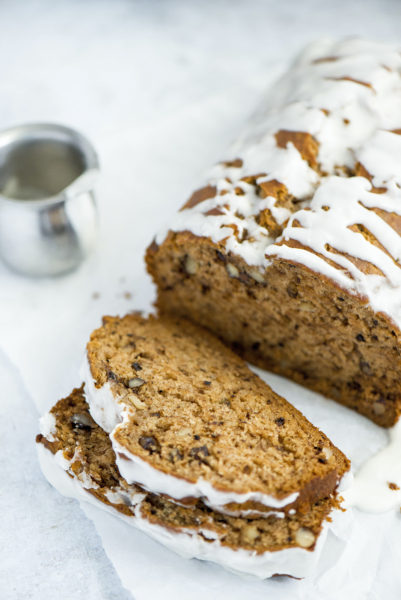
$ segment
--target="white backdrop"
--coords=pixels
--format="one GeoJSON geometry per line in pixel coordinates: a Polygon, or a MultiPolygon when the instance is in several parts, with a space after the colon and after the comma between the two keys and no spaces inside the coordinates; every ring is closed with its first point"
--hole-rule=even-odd
{"type": "MultiPolygon", "coordinates": [[[[0,596],[1,600],[33,598],[67,600],[128,598],[104,552],[95,528],[74,502],[61,497],[45,482],[38,468],[33,440],[37,429],[35,404],[42,410],[79,383],[77,372],[86,339],[103,314],[123,313],[133,308],[149,309],[155,293],[143,265],[143,250],[171,212],[181,204],[209,165],[224,156],[224,150],[256,103],[265,87],[305,43],[317,37],[357,34],[383,40],[400,41],[401,3],[397,0],[292,0],[192,0],[138,1],[118,0],[0,0],[0,128],[27,121],[55,121],[78,128],[90,138],[99,152],[103,172],[98,186],[100,233],[96,252],[76,273],[60,279],[34,281],[13,274],[0,264],[0,380],[3,388],[0,400],[0,596]]],[[[366,571],[355,569],[355,586],[343,590],[342,598],[398,598],[401,594],[401,581],[395,582],[393,566],[400,562],[400,520],[360,516],[360,531],[379,529],[359,546],[366,571]],[[394,544],[389,556],[376,556],[373,549],[385,531],[387,546],[394,544]]],[[[304,394],[295,386],[268,375],[267,380],[286,394],[309,414],[358,462],[385,441],[384,433],[357,416],[314,395],[304,394]],[[349,426],[350,435],[356,438],[350,448],[330,420],[332,411],[349,426]]],[[[311,596],[284,583],[267,581],[265,589],[270,598],[311,596]]],[[[172,583],[157,580],[157,564],[154,575],[137,587],[137,600],[145,600],[172,583]]],[[[329,585],[319,591],[319,598],[334,598],[335,587],[329,585]]],[[[216,590],[209,597],[221,598],[224,587],[216,590]]]]}

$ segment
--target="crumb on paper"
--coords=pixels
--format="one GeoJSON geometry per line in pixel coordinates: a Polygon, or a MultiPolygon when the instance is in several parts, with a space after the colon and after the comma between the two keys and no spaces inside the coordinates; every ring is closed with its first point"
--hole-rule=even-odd
{"type": "Polygon", "coordinates": [[[127,300],[130,300],[132,297],[132,293],[128,291],[126,291],[123,293],[123,297],[127,300]]]}
{"type": "Polygon", "coordinates": [[[399,490],[400,488],[397,484],[393,482],[389,482],[388,485],[388,487],[392,490],[399,490]]]}

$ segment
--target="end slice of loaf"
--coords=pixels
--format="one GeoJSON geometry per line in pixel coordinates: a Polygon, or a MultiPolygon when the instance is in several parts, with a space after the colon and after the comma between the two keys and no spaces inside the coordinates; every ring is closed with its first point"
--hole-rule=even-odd
{"type": "Polygon", "coordinates": [[[256,517],[270,510],[307,512],[313,503],[334,493],[340,479],[349,468],[349,462],[330,440],[291,405],[272,391],[243,361],[211,334],[185,320],[170,318],[143,317],[133,313],[123,318],[105,317],[103,326],[93,333],[87,347],[89,370],[86,386],[91,413],[100,425],[109,431],[120,471],[128,483],[136,483],[149,491],[164,495],[183,505],[194,505],[200,499],[211,508],[226,514],[256,517]],[[109,422],[110,411],[115,419],[109,422]]]}
{"type": "Polygon", "coordinates": [[[89,501],[99,501],[104,508],[114,513],[168,547],[184,556],[214,561],[231,570],[265,578],[277,574],[286,574],[296,577],[304,577],[314,568],[324,537],[323,532],[337,501],[325,498],[315,503],[307,514],[299,515],[288,515],[282,518],[272,515],[267,518],[253,520],[224,516],[209,509],[200,502],[195,507],[187,508],[181,507],[161,496],[149,493],[137,486],[128,484],[122,477],[115,463],[115,457],[109,437],[91,418],[82,388],[73,391],[70,396],[59,401],[42,420],[43,434],[38,435],[37,441],[42,449],[41,462],[50,480],[65,494],[89,501]],[[61,467],[65,473],[65,482],[60,482],[59,472],[61,467]]]}

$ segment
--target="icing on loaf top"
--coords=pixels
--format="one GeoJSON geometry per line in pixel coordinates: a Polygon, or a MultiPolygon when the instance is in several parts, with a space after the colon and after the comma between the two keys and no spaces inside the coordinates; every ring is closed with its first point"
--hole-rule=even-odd
{"type": "MultiPolygon", "coordinates": [[[[248,264],[265,269],[275,256],[301,263],[330,278],[343,288],[366,299],[376,311],[386,313],[401,328],[401,53],[399,48],[358,39],[347,39],[342,41],[320,41],[307,47],[284,76],[275,84],[245,132],[231,147],[228,160],[218,164],[209,172],[202,188],[192,195],[168,229],[175,231],[188,230],[199,236],[206,236],[243,258],[248,264]]],[[[164,232],[157,237],[159,243],[166,237],[164,232]]]]}

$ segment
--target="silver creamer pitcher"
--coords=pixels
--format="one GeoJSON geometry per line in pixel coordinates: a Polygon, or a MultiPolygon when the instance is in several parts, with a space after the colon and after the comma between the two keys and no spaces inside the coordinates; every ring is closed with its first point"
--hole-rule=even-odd
{"type": "Polygon", "coordinates": [[[76,268],[94,246],[97,230],[97,216],[94,191],[94,184],[99,172],[98,158],[91,144],[79,133],[69,128],[53,124],[26,124],[0,132],[0,256],[14,270],[30,276],[52,276],[68,272],[76,268]]]}

